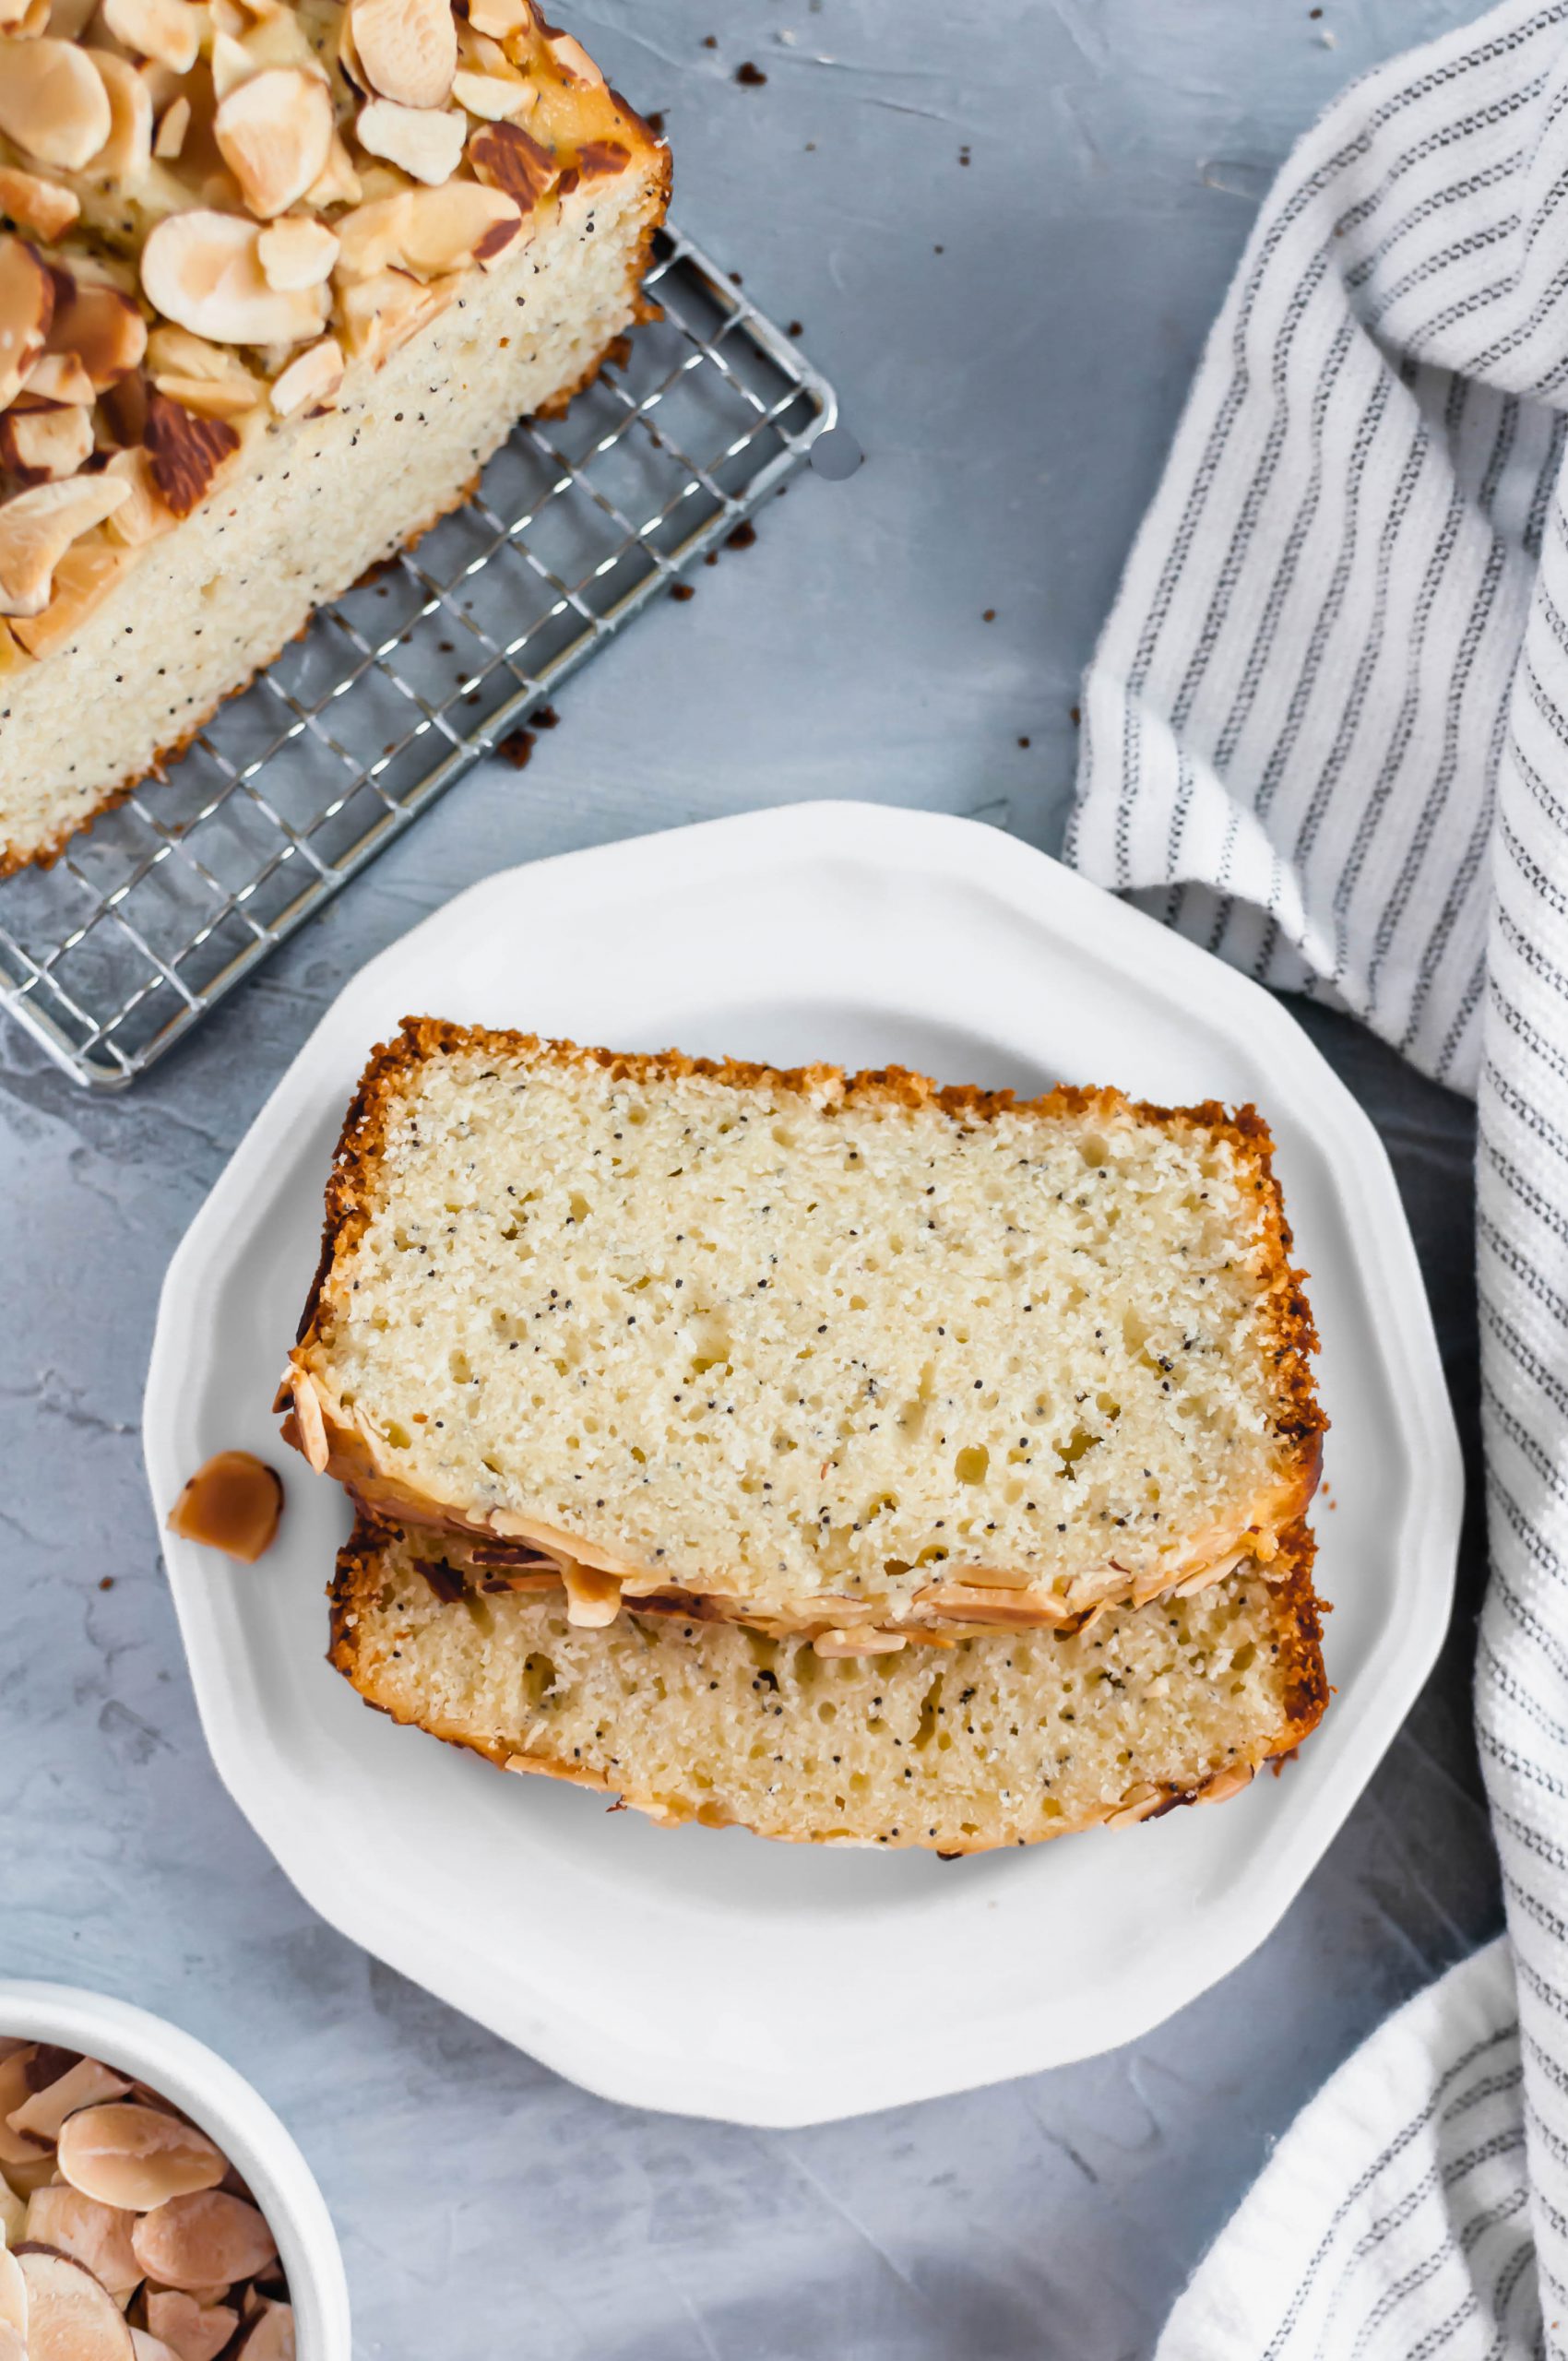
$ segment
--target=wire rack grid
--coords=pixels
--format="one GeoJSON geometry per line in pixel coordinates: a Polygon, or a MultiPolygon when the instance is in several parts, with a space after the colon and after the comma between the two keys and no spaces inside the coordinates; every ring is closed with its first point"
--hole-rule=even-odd
{"type": "Polygon", "coordinates": [[[523,421],[484,470],[477,494],[377,574],[318,610],[306,634],[217,714],[160,783],[147,782],[74,840],[53,868],[25,870],[0,884],[0,1001],[83,1086],[116,1090],[137,1078],[480,757],[493,749],[683,571],[729,536],[794,471],[837,413],[832,387],[695,244],[661,231],[646,287],[662,310],[559,421],[523,421]]]}

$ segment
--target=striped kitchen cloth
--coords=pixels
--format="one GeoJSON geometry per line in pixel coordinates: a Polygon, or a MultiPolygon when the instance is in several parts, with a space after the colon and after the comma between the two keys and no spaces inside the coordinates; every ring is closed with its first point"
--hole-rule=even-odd
{"type": "Polygon", "coordinates": [[[1068,856],[1265,982],[1301,989],[1353,1011],[1429,1074],[1479,1097],[1479,1308],[1492,1571],[1479,1639],[1477,1726],[1507,1896],[1508,1940],[1456,1969],[1372,2037],[1293,2128],[1175,2311],[1158,2361],[1473,2361],[1568,2349],[1568,0],[1508,0],[1472,26],[1389,64],[1351,88],[1301,142],[1260,215],[1085,684],[1083,756],[1068,856]]]}

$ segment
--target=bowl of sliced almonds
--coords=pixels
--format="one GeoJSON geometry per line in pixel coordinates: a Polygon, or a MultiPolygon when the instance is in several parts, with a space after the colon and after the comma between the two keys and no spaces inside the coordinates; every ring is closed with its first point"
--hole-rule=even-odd
{"type": "Polygon", "coordinates": [[[350,2361],[350,2308],[340,2252],[326,2205],[300,2150],[262,2097],[214,2052],[165,2021],[113,1998],[64,1986],[0,1980],[0,2361],[350,2361]]]}

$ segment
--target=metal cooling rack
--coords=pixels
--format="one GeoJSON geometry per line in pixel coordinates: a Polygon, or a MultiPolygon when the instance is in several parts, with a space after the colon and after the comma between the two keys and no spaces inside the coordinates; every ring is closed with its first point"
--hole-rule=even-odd
{"type": "Polygon", "coordinates": [[[129,1084],[434,800],[695,561],[715,547],[796,469],[837,410],[832,387],[698,248],[673,231],[661,234],[647,285],[664,311],[557,422],[523,421],[484,471],[479,493],[378,575],[317,611],[306,635],[220,712],[160,785],[151,781],[72,841],[58,863],[0,883],[0,1000],[81,1085],[109,1090],[129,1084]]]}

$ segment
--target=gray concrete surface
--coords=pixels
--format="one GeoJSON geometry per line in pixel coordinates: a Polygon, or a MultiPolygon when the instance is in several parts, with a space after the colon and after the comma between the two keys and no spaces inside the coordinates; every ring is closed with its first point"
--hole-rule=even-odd
{"type": "MultiPolygon", "coordinates": [[[[812,2355],[874,2361],[1112,2361],[1146,2353],[1173,2293],[1299,2104],[1386,2010],[1496,1928],[1501,1913],[1468,1732],[1467,1676],[1481,1552],[1471,1526],[1460,1619],[1436,1676],[1356,1813],[1277,1934],[1243,1971],[1134,2050],[983,2094],[803,2134],[765,2135],[630,2114],[581,2094],[383,1969],[312,1918],[220,1791],[199,1737],[141,1476],[136,1421],[157,1291],[167,1256],[267,1089],[345,977],[425,911],[497,865],[753,804],[842,792],[980,813],[1039,845],[1056,844],[1073,765],[1075,688],[1211,316],[1271,172],[1296,132],[1355,72],[1473,12],[1453,0],[560,0],[629,94],[665,113],[677,160],[678,213],[835,376],[867,463],[847,484],[805,481],[683,606],[663,605],[573,684],[526,775],[494,765],[459,789],[148,1081],[117,1103],[90,1103],[0,1024],[0,1971],[93,1982],[161,2010],[225,2049],[284,2112],[317,2169],[344,2236],[362,2354],[445,2361],[787,2361],[812,2355]]],[[[1474,1438],[1468,1113],[1333,1017],[1305,1019],[1378,1121],[1398,1163],[1467,1437],[1474,1438]]]]}

